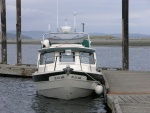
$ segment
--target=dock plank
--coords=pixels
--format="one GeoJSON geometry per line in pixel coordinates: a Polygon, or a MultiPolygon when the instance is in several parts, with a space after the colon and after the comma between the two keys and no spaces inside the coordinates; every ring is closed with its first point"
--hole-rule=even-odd
{"type": "Polygon", "coordinates": [[[103,72],[106,77],[106,78],[109,83],[109,88],[110,86],[109,93],[118,94],[141,94],[139,93],[144,94],[150,94],[150,72],[144,72],[128,71],[103,71],[103,72]]]}
{"type": "Polygon", "coordinates": [[[146,104],[138,103],[140,104],[133,103],[131,104],[120,104],[121,109],[123,113],[149,113],[150,111],[150,104],[146,104]]]}
{"type": "Polygon", "coordinates": [[[113,71],[108,70],[103,72],[107,81],[109,85],[109,91],[107,95],[107,99],[108,107],[109,105],[112,110],[112,113],[119,113],[120,109],[122,113],[149,113],[150,111],[150,72],[132,71],[113,71]],[[117,99],[118,102],[115,106],[115,99],[117,99]],[[118,106],[120,107],[118,110],[118,106]]]}
{"type": "Polygon", "coordinates": [[[131,103],[140,103],[138,101],[131,97],[133,96],[129,95],[123,95],[127,98],[128,98],[129,101],[130,99],[131,103]]]}
{"type": "Polygon", "coordinates": [[[117,99],[119,103],[125,103],[125,101],[117,95],[113,95],[113,97],[117,99]]]}

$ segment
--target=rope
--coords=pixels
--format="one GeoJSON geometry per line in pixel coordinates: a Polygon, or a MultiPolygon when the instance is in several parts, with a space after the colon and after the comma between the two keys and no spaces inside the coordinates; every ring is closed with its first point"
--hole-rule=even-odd
{"type": "Polygon", "coordinates": [[[101,85],[103,86],[101,83],[89,75],[89,74],[82,70],[82,71],[92,79],[97,82],[101,85]]]}

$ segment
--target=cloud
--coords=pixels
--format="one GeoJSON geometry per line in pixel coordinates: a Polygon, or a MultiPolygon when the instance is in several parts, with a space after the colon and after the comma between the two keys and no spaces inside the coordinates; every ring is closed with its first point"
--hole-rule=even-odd
{"type": "MultiPolygon", "coordinates": [[[[59,26],[60,26],[64,25],[64,21],[67,17],[68,23],[68,24],[73,26],[73,12],[77,12],[77,26],[80,31],[81,27],[81,23],[85,22],[86,28],[88,32],[100,32],[100,30],[103,32],[118,32],[116,31],[121,32],[122,22],[122,1],[120,0],[99,0],[95,1],[87,0],[58,0],[59,4],[59,26]]],[[[50,22],[51,26],[51,27],[54,31],[56,28],[56,5],[57,1],[55,0],[21,0],[22,12],[22,30],[47,30],[47,26],[50,22]]],[[[149,21],[150,15],[150,10],[149,3],[150,5],[150,0],[129,0],[129,21],[130,29],[131,31],[144,32],[146,31],[145,28],[150,29],[150,25],[149,27],[150,19],[149,21]],[[137,29],[140,27],[142,29],[137,29]]],[[[12,30],[16,28],[16,0],[6,0],[7,16],[7,28],[12,30]]]]}

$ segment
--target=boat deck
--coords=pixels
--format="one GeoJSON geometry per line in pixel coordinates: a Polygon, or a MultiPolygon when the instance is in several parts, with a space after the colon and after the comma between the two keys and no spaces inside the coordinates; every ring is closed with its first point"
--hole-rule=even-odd
{"type": "Polygon", "coordinates": [[[108,84],[109,84],[109,91],[107,95],[107,103],[110,108],[111,108],[113,113],[149,113],[150,111],[150,72],[129,71],[110,71],[106,70],[108,71],[103,71],[104,74],[108,84]]]}

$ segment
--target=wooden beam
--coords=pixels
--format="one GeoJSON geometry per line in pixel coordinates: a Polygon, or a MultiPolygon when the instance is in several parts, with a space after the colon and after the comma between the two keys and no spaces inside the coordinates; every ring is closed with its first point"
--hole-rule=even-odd
{"type": "Polygon", "coordinates": [[[2,4],[2,0],[0,0],[0,13],[1,15],[2,4]]]}
{"type": "Polygon", "coordinates": [[[22,54],[21,49],[22,51],[21,47],[22,49],[21,44],[21,0],[16,0],[16,4],[17,16],[17,22],[16,27],[17,31],[16,29],[17,39],[17,64],[20,65],[22,64],[22,54]]]}
{"type": "Polygon", "coordinates": [[[122,56],[123,54],[122,59],[122,66],[123,70],[128,70],[129,68],[129,42],[128,39],[129,41],[128,30],[128,11],[129,7],[128,9],[129,0],[122,0],[122,56]]]}
{"type": "Polygon", "coordinates": [[[1,47],[2,45],[1,49],[2,47],[2,53],[1,51],[2,57],[2,64],[7,64],[7,43],[6,30],[6,9],[5,0],[1,0],[1,23],[2,37],[2,42],[1,47]]]}

